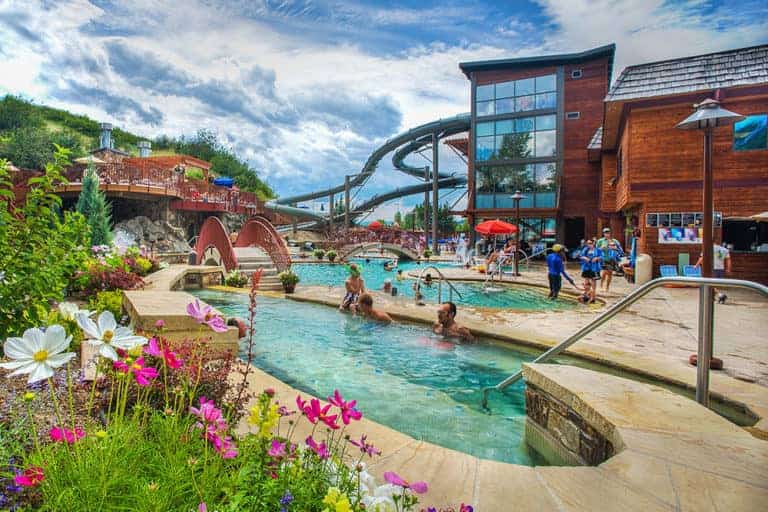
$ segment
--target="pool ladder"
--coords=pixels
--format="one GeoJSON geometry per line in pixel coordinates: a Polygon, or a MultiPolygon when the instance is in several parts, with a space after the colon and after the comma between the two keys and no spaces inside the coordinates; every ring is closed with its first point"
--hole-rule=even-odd
{"type": "MultiPolygon", "coordinates": [[[[736,288],[752,290],[768,298],[768,287],[751,281],[714,278],[662,277],[647,282],[619,301],[598,317],[562,342],[546,351],[535,359],[533,363],[543,362],[557,355],[607,322],[653,290],[664,285],[689,285],[699,288],[699,302],[697,366],[696,401],[709,408],[709,369],[712,356],[714,319],[714,305],[713,288],[736,288]]],[[[522,378],[522,369],[494,386],[483,388],[482,407],[488,411],[488,397],[491,390],[501,391],[522,378]]]]}
{"type": "Polygon", "coordinates": [[[430,270],[434,270],[438,276],[438,303],[442,303],[442,283],[444,280],[449,287],[449,301],[453,302],[453,293],[455,292],[459,298],[463,298],[461,294],[450,281],[446,279],[443,273],[436,267],[432,265],[423,267],[416,281],[419,289],[420,289],[425,271],[430,270]]]}

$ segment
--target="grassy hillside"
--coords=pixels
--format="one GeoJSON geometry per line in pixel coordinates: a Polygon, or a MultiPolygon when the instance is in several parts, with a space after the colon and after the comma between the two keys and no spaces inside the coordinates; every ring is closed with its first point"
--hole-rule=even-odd
{"type": "MultiPolygon", "coordinates": [[[[52,159],[54,144],[70,148],[73,159],[85,155],[90,151],[97,148],[100,133],[99,122],[82,115],[73,114],[65,110],[35,104],[14,96],[6,95],[0,102],[0,158],[8,159],[21,168],[41,168],[52,159]]],[[[273,198],[275,194],[268,184],[259,179],[255,170],[220,143],[212,132],[201,130],[192,138],[172,138],[162,135],[153,141],[153,155],[186,154],[211,162],[213,174],[233,177],[241,189],[258,193],[263,199],[273,198]]],[[[138,154],[137,143],[145,138],[115,127],[112,132],[114,147],[132,154],[138,154]]]]}

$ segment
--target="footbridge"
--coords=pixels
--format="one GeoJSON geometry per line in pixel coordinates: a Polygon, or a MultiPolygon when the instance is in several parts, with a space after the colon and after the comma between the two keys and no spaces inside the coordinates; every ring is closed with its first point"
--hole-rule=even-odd
{"type": "Polygon", "coordinates": [[[309,219],[314,223],[339,222],[343,220],[345,227],[349,227],[350,221],[377,206],[391,200],[419,193],[433,192],[433,203],[437,204],[437,189],[455,188],[465,185],[467,180],[466,176],[440,173],[436,160],[437,146],[440,139],[470,130],[470,114],[466,113],[452,117],[438,120],[421,125],[393,137],[374,150],[359,173],[346,178],[343,184],[318,191],[281,198],[265,204],[265,208],[294,217],[309,219]],[[391,161],[396,169],[412,177],[425,180],[426,182],[392,190],[372,197],[356,206],[352,211],[350,207],[350,195],[353,189],[361,189],[373,175],[382,159],[391,151],[396,151],[391,161]],[[331,205],[336,194],[344,194],[344,212],[335,214],[322,214],[293,206],[300,202],[322,198],[329,198],[331,205]],[[403,160],[410,154],[431,144],[433,148],[433,168],[408,166],[403,160]]]}
{"type": "Polygon", "coordinates": [[[288,250],[283,240],[270,222],[265,217],[255,216],[248,219],[239,232],[233,244],[231,235],[221,221],[213,216],[206,219],[202,226],[195,248],[197,264],[216,265],[221,265],[228,271],[238,269],[248,274],[259,268],[263,268],[267,277],[290,267],[291,261],[288,250]]]}
{"type": "Polygon", "coordinates": [[[396,254],[402,258],[415,260],[420,258],[421,241],[419,235],[406,230],[388,229],[376,232],[364,229],[354,228],[347,230],[342,230],[336,233],[330,244],[337,252],[340,257],[348,258],[363,252],[384,250],[396,254]]]}

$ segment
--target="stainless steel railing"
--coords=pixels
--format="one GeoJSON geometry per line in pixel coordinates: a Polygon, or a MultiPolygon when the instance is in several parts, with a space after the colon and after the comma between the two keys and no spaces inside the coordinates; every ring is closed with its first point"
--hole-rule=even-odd
{"type": "Polygon", "coordinates": [[[443,273],[436,267],[432,265],[430,265],[423,268],[422,269],[416,281],[419,287],[423,281],[424,272],[428,270],[433,270],[437,273],[438,277],[438,303],[442,303],[442,283],[443,281],[448,284],[449,288],[449,301],[453,301],[453,295],[454,291],[460,298],[463,298],[461,294],[454,286],[450,281],[446,279],[443,273]]]}
{"type": "MultiPolygon", "coordinates": [[[[620,300],[599,316],[564,341],[546,351],[535,359],[534,363],[543,362],[557,355],[613,318],[619,313],[658,287],[669,284],[691,285],[699,288],[699,303],[696,401],[705,406],[709,407],[709,372],[712,355],[714,319],[714,305],[713,288],[737,288],[753,290],[768,298],[768,287],[751,281],[730,279],[679,277],[663,277],[645,283],[620,300]]],[[[492,387],[483,388],[482,406],[487,409],[489,391],[502,390],[522,378],[522,369],[492,387]]]]}

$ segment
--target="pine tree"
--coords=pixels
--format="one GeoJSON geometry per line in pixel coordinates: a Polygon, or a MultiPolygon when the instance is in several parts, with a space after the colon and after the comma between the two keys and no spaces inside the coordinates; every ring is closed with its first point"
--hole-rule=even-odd
{"type": "Polygon", "coordinates": [[[111,207],[107,201],[104,193],[98,189],[99,180],[94,167],[91,163],[84,172],[81,191],[76,206],[76,210],[86,217],[89,226],[91,230],[91,245],[106,245],[110,244],[112,240],[111,223],[111,207]]]}

